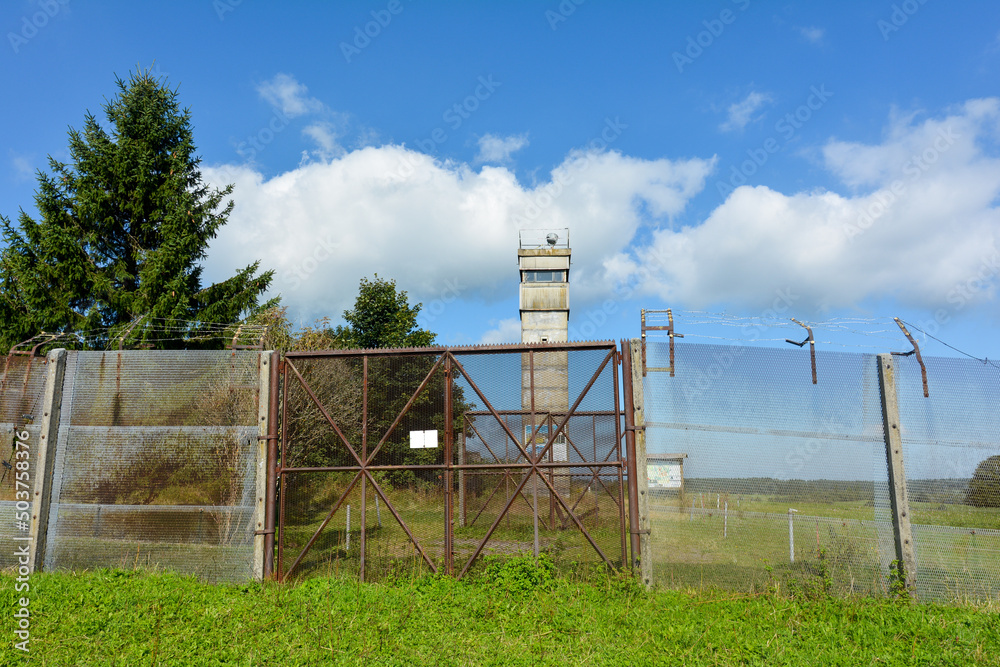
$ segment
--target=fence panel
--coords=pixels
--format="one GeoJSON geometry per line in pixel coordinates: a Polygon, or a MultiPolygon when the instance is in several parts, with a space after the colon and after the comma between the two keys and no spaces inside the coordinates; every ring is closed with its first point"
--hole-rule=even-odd
{"type": "Polygon", "coordinates": [[[4,358],[0,363],[0,455],[5,464],[0,472],[0,517],[0,540],[5,546],[0,556],[0,569],[18,565],[17,549],[27,544],[24,540],[29,534],[29,521],[15,518],[38,510],[34,501],[26,511],[24,507],[24,495],[16,495],[18,491],[28,491],[28,499],[35,499],[35,485],[40,473],[37,463],[41,444],[41,410],[46,387],[47,358],[14,354],[4,358]],[[29,448],[15,445],[19,440],[29,448]],[[22,440],[17,436],[27,434],[27,439],[22,440]],[[23,485],[17,484],[19,474],[23,485]]]}
{"type": "MultiPolygon", "coordinates": [[[[893,550],[877,365],[874,355],[817,352],[817,384],[813,384],[809,352],[759,347],[676,343],[674,377],[663,371],[649,371],[644,380],[646,445],[653,467],[658,454],[683,454],[683,485],[650,486],[654,582],[677,586],[715,586],[744,590],[761,590],[776,586],[830,586],[845,594],[884,593],[893,550]]],[[[668,342],[647,342],[647,367],[670,367],[668,342]]]]}
{"type": "Polygon", "coordinates": [[[371,581],[398,573],[452,572],[462,577],[482,554],[551,553],[559,563],[578,567],[594,563],[622,564],[625,526],[619,415],[616,400],[617,355],[613,344],[553,344],[530,348],[525,346],[293,353],[286,356],[279,560],[280,577],[305,576],[312,572],[349,571],[371,581]]]}
{"type": "Polygon", "coordinates": [[[919,598],[939,600],[996,600],[1000,595],[1000,415],[995,408],[1000,393],[1000,368],[972,359],[924,358],[928,380],[928,396],[924,397],[921,370],[915,357],[895,357],[904,465],[910,503],[917,565],[916,588],[919,598]]]}
{"type": "Polygon", "coordinates": [[[159,351],[71,352],[67,361],[62,410],[54,470],[44,569],[88,569],[104,567],[150,567],[192,573],[211,580],[249,580],[253,572],[256,491],[260,352],[259,351],[159,351]]]}

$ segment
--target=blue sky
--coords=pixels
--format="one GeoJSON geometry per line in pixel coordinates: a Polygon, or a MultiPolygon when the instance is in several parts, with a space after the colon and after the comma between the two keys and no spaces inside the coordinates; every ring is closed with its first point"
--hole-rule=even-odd
{"type": "MultiPolygon", "coordinates": [[[[850,326],[817,326],[817,339],[872,351],[908,349],[890,318],[895,315],[978,357],[1000,358],[996,288],[1000,262],[1000,6],[988,1],[767,2],[751,0],[675,3],[573,1],[500,3],[391,1],[268,3],[250,0],[209,0],[150,3],[14,0],[0,8],[3,147],[0,153],[0,214],[33,211],[34,170],[46,167],[46,155],[67,159],[67,132],[115,92],[114,80],[140,65],[160,71],[191,110],[206,179],[235,185],[236,209],[205,263],[208,279],[222,279],[254,259],[277,272],[274,287],[299,324],[327,315],[336,323],[365,275],[390,277],[425,307],[422,322],[449,345],[518,340],[516,251],[519,228],[569,228],[573,251],[571,332],[574,338],[601,339],[637,336],[640,308],[717,312],[772,321],[849,322],[850,326]]],[[[741,337],[742,327],[718,327],[692,315],[687,333],[741,337]]],[[[925,353],[950,356],[956,352],[925,338],[925,353]]],[[[802,337],[791,323],[772,338],[802,337]]]]}

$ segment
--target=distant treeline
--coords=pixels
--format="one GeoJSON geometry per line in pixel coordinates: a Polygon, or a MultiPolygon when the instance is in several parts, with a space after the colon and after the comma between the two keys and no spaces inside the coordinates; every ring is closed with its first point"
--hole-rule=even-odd
{"type": "MultiPolygon", "coordinates": [[[[875,485],[872,481],[858,480],[786,480],[756,477],[752,478],[685,478],[684,483],[686,493],[727,493],[731,495],[784,497],[822,502],[845,502],[872,501],[874,494],[875,485]]],[[[908,481],[907,486],[910,500],[914,502],[965,503],[969,483],[968,479],[919,479],[908,481]]]]}

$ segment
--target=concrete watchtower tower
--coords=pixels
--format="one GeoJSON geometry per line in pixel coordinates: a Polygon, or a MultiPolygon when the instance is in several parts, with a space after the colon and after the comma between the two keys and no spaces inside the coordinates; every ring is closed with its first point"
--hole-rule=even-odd
{"type": "Polygon", "coordinates": [[[522,343],[566,342],[568,337],[569,297],[569,275],[571,252],[568,242],[568,229],[554,230],[521,230],[518,257],[520,280],[520,298],[519,302],[522,336],[522,343]]]}
{"type": "MultiPolygon", "coordinates": [[[[521,230],[518,257],[520,281],[520,297],[519,302],[522,338],[522,343],[547,343],[568,342],[570,250],[568,240],[568,229],[553,230],[521,230]]],[[[548,440],[549,429],[558,425],[560,417],[568,411],[568,352],[564,351],[538,351],[529,359],[529,354],[522,354],[522,410],[535,412],[535,424],[525,421],[526,439],[535,426],[539,429],[533,445],[539,448],[548,440]]],[[[549,461],[568,461],[565,436],[560,433],[546,457],[549,461]]],[[[553,480],[561,495],[568,492],[568,480],[553,480]]],[[[550,469],[550,476],[560,471],[550,469]]]]}

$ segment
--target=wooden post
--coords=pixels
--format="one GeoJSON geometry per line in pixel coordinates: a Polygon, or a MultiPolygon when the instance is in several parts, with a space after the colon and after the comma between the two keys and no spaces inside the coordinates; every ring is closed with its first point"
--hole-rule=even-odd
{"type": "Polygon", "coordinates": [[[41,570],[44,560],[51,496],[53,471],[56,454],[67,354],[65,348],[50,351],[47,357],[47,373],[40,428],[40,442],[30,443],[32,447],[37,449],[36,463],[31,475],[34,479],[29,532],[29,541],[31,553],[30,566],[32,572],[41,570]]]}
{"type": "Polygon", "coordinates": [[[644,403],[642,353],[641,341],[632,339],[630,343],[631,361],[631,380],[633,400],[633,416],[635,431],[635,462],[639,525],[639,563],[641,580],[648,589],[653,586],[652,553],[650,538],[651,524],[649,508],[649,493],[644,418],[644,403]]]}
{"type": "Polygon", "coordinates": [[[903,461],[903,457],[893,362],[891,353],[878,354],[879,374],[879,381],[881,392],[884,435],[886,448],[889,490],[890,495],[897,566],[901,569],[907,591],[913,592],[916,580],[916,563],[903,461]]]}

